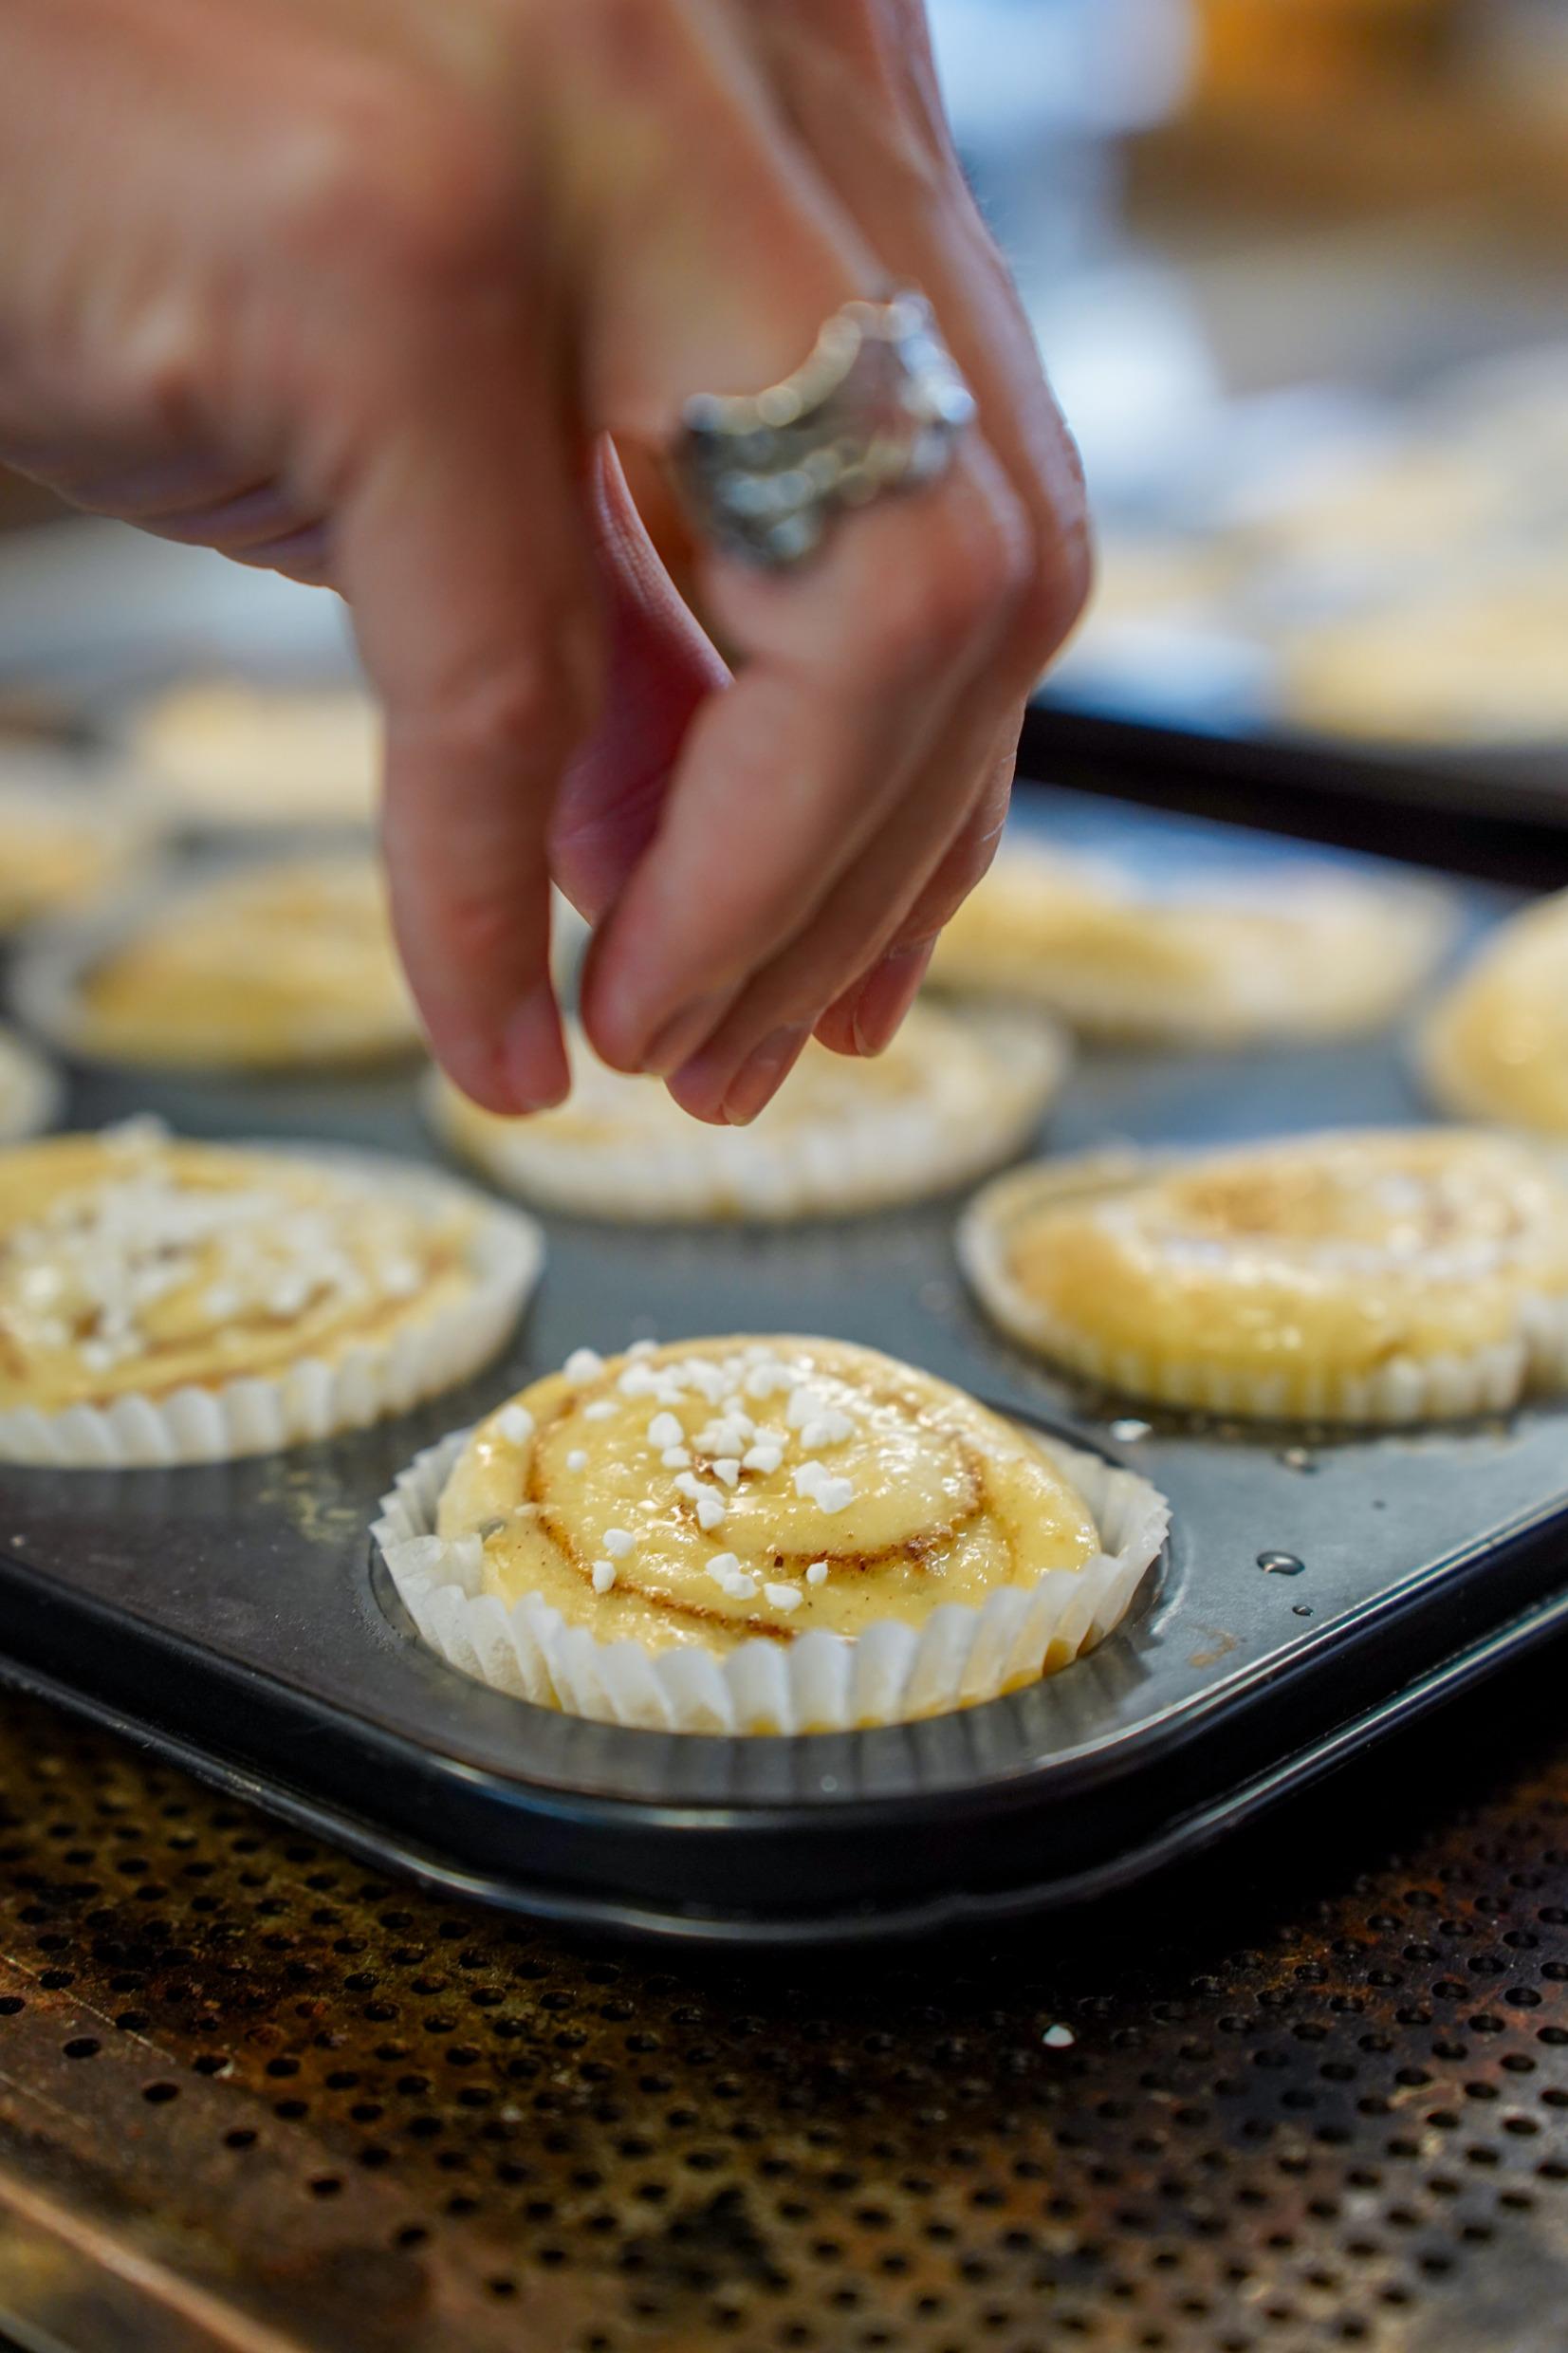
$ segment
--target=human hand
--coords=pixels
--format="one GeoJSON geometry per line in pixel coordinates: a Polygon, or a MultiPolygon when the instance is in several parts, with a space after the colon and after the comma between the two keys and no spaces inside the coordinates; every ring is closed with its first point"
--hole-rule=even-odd
{"type": "Polygon", "coordinates": [[[813,1027],[841,1050],[874,1050],[892,1034],[918,982],[929,939],[984,865],[1001,819],[1021,698],[1075,616],[1085,575],[1079,479],[1009,289],[949,151],[913,0],[13,0],[0,40],[0,451],[80,503],[341,589],[389,719],[385,839],[396,924],[433,1045],[457,1082],[491,1109],[524,1110],[560,1098],[567,1078],[546,954],[550,872],[598,925],[583,1000],[590,1038],[618,1067],[661,1069],[698,1116],[746,1118],[760,1108],[813,1027]],[[982,418],[939,483],[857,513],[797,572],[768,575],[705,552],[695,569],[703,606],[737,664],[733,684],[655,559],[608,448],[662,449],[692,392],[757,389],[796,366],[831,311],[893,279],[920,283],[977,395],[982,418]]]}

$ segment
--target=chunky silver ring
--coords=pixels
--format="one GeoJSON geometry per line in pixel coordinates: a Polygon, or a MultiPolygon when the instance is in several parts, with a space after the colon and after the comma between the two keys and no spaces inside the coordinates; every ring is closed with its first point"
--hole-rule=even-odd
{"type": "Polygon", "coordinates": [[[850,301],[825,323],[810,356],[793,374],[756,396],[697,395],[684,404],[674,458],[676,472],[694,528],[722,550],[771,569],[792,565],[818,547],[835,513],[935,480],[950,464],[957,440],[976,412],[973,398],[939,334],[930,305],[919,292],[906,288],[882,301],[850,301]]]}

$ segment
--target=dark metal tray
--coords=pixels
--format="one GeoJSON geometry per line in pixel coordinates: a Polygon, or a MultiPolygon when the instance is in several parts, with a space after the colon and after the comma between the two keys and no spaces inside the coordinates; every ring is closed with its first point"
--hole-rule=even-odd
{"type": "MultiPolygon", "coordinates": [[[[1568,1410],[1541,1409],[1463,1430],[1356,1439],[1142,1419],[1057,1381],[991,1332],[966,1300],[951,1259],[952,1203],[770,1234],[732,1228],[634,1232],[549,1218],[550,1259],[530,1320],[507,1355],[474,1384],[380,1429],[238,1466],[118,1473],[0,1471],[0,1673],[133,1732],[191,1769],[423,1879],[528,1912],[694,1940],[819,1941],[942,1926],[1087,1897],[1183,1857],[1568,1619],[1568,1410]],[[1123,1628],[1092,1658],[1028,1691],[938,1721],[860,1734],[733,1740],[615,1731],[536,1709],[457,1677],[413,1641],[373,1567],[366,1531],[379,1495],[416,1449],[581,1343],[740,1327],[816,1328],[881,1345],[1134,1463],[1172,1498],[1170,1551],[1123,1628]],[[1260,1567],[1269,1552],[1298,1557],[1299,1574],[1260,1567]]],[[[1319,1124],[1421,1116],[1395,1039],[1227,1056],[1104,1054],[1084,1062],[1051,1126],[1058,1144],[1220,1139],[1319,1124]]],[[[316,1086],[161,1087],[98,1073],[80,1076],[73,1111],[87,1122],[154,1104],[190,1133],[317,1136],[426,1154],[408,1080],[316,1086]]],[[[1282,856],[1285,846],[1071,796],[1039,799],[1056,831],[1157,860],[1282,856]]],[[[1498,902],[1476,891],[1477,922],[1498,902]]]]}
{"type": "Polygon", "coordinates": [[[1047,695],[1036,698],[1025,717],[1023,752],[1033,771],[1167,810],[1196,811],[1244,827],[1261,825],[1353,849],[1405,848],[1416,823],[1420,856],[1431,865],[1539,889],[1568,883],[1568,746],[1449,750],[1440,747],[1356,744],[1300,732],[1263,731],[1248,721],[1227,729],[1199,727],[1175,716],[1094,706],[1047,695]]]}

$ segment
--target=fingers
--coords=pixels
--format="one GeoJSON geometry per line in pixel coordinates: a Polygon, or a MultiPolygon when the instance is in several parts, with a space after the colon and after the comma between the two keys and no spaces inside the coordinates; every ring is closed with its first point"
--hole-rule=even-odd
{"type": "Polygon", "coordinates": [[[817,1026],[816,1035],[835,1051],[874,1056],[887,1047],[912,1007],[929,967],[939,932],[988,869],[1000,841],[1010,796],[1015,747],[1011,742],[998,757],[980,796],[882,951],[831,1006],[817,1026]]]}
{"type": "Polygon", "coordinates": [[[528,354],[520,316],[498,324],[488,306],[478,318],[444,319],[434,377],[412,363],[341,508],[337,579],[350,599],[362,655],[386,705],[388,745],[384,839],[394,921],[409,978],[434,1051],[460,1086],[488,1109],[519,1114],[563,1099],[570,1082],[549,973],[547,824],[567,756],[590,728],[597,691],[598,617],[573,466],[528,354]]]}
{"type": "Polygon", "coordinates": [[[976,396],[987,438],[1005,470],[1031,528],[1030,576],[1017,602],[1006,666],[1015,684],[1029,686],[1070,631],[1088,588],[1088,541],[1081,472],[1073,444],[1046,385],[1034,339],[1000,254],[967,187],[947,130],[921,0],[745,0],[737,13],[817,170],[892,271],[922,287],[937,311],[947,340],[976,396]]]}
{"type": "Polygon", "coordinates": [[[276,569],[305,582],[324,582],[329,572],[330,536],[324,518],[307,513],[276,476],[260,481],[236,471],[233,463],[190,452],[172,457],[142,454],[129,462],[122,452],[108,464],[90,451],[49,452],[37,449],[26,452],[26,471],[81,510],[131,522],[150,534],[181,545],[207,547],[249,565],[276,569]]]}
{"type": "Polygon", "coordinates": [[[913,998],[936,932],[973,880],[1005,809],[1011,762],[993,759],[978,796],[970,784],[978,763],[972,715],[944,732],[918,788],[905,795],[810,921],[741,991],[698,1051],[671,1079],[672,1093],[694,1117],[735,1123],[756,1116],[786,1071],[778,1060],[781,1042],[819,1030],[826,1043],[848,1052],[876,1052],[890,1041],[913,998]],[[864,1026],[858,1033],[853,1010],[858,992],[888,955],[896,958],[861,1012],[864,1026]],[[848,1021],[829,1018],[840,998],[851,1000],[848,1021]]]}
{"type": "MultiPolygon", "coordinates": [[[[963,685],[990,655],[1015,584],[1021,541],[1013,500],[977,436],[939,486],[857,513],[806,567],[774,576],[710,554],[700,561],[699,591],[738,673],[731,687],[696,703],[653,830],[600,926],[585,975],[583,1017],[596,1048],[614,1066],[671,1071],[686,1062],[751,979],[807,925],[902,797],[963,685]]],[[[828,315],[886,278],[882,261],[834,204],[733,56],[723,12],[695,6],[659,15],[637,60],[643,103],[652,91],[668,139],[657,183],[637,180],[615,137],[614,66],[600,58],[586,80],[599,111],[600,175],[585,192],[583,373],[590,414],[618,435],[667,444],[684,399],[697,391],[761,388],[802,362],[828,315]],[[697,34],[696,55],[671,57],[670,46],[697,34]]],[[[801,1012],[808,1030],[831,991],[801,1012]]],[[[890,899],[907,879],[890,871],[890,899]]]]}
{"type": "MultiPolygon", "coordinates": [[[[704,708],[691,732],[659,833],[627,886],[589,971],[585,1010],[596,1044],[611,1062],[670,1073],[685,1065],[708,1038],[738,1054],[763,1010],[808,1031],[856,965],[819,979],[820,958],[804,957],[749,1000],[747,988],[834,905],[836,889],[875,839],[879,854],[851,924],[851,954],[863,959],[867,936],[906,903],[958,815],[905,798],[964,681],[985,662],[1007,614],[1016,551],[1010,513],[976,454],[936,490],[858,515],[799,580],[723,584],[731,623],[747,655],[730,693],[704,708]]],[[[842,914],[828,914],[828,930],[842,933],[842,914]]]]}
{"type": "Polygon", "coordinates": [[[918,989],[935,934],[988,863],[1005,808],[1022,700],[1079,609],[1085,575],[1081,487],[1071,448],[1045,388],[1031,338],[991,243],[968,196],[946,139],[918,7],[905,0],[749,0],[736,12],[822,176],[895,274],[914,279],[934,296],[945,329],[979,397],[983,419],[1023,521],[1026,550],[1005,621],[921,769],[903,779],[903,803],[791,936],[739,990],[705,1000],[676,1039],[688,1047],[706,1018],[707,1034],[671,1082],[677,1100],[700,1118],[738,1120],[756,1115],[810,1028],[841,1052],[876,1052],[890,1041],[918,989]]]}

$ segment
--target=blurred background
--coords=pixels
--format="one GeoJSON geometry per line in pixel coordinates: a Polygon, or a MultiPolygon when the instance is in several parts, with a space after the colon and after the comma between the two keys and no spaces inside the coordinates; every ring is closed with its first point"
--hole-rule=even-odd
{"type": "Polygon", "coordinates": [[[1513,772],[1556,785],[1568,714],[1568,9],[1558,0],[940,0],[937,16],[953,110],[975,178],[1014,257],[1051,370],[1082,447],[1102,535],[1097,608],[1050,692],[1080,709],[1243,734],[1314,735],[1408,756],[1513,750],[1513,772]]]}
{"type": "MultiPolygon", "coordinates": [[[[1014,265],[1056,384],[1081,443],[1099,523],[1102,571],[1090,621],[1043,691],[1030,763],[1232,814],[1217,781],[1289,797],[1293,823],[1345,834],[1335,800],[1390,797],[1556,829],[1568,815],[1568,0],[932,0],[942,68],[966,164],[1014,265]]],[[[342,673],[349,655],[333,602],[103,524],[59,522],[42,493],[0,476],[0,707],[12,725],[113,728],[123,697],[188,675],[231,671],[297,681],[342,673]]]]}

